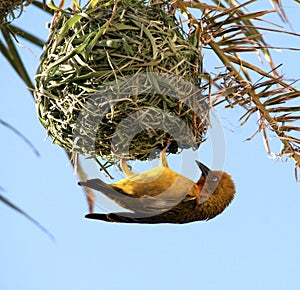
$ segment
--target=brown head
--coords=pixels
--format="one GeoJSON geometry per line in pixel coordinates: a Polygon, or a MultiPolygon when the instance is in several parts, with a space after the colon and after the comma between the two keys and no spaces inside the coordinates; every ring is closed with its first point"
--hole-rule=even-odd
{"type": "Polygon", "coordinates": [[[223,211],[230,203],[233,199],[235,194],[235,186],[233,181],[230,175],[225,172],[219,171],[213,171],[200,162],[196,161],[197,164],[202,172],[202,176],[200,178],[197,183],[201,190],[199,201],[199,209],[206,218],[206,219],[210,219],[223,212],[223,211]]]}

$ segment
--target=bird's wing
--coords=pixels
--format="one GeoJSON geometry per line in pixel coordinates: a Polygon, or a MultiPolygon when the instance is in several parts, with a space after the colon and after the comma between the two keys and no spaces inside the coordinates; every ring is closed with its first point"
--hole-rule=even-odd
{"type": "Polygon", "coordinates": [[[102,221],[110,222],[129,223],[137,223],[138,221],[132,216],[127,216],[129,215],[124,216],[125,213],[111,213],[107,214],[95,213],[91,213],[84,216],[89,219],[103,220],[102,221]]]}
{"type": "Polygon", "coordinates": [[[171,209],[175,206],[181,201],[176,198],[172,199],[173,198],[168,198],[159,196],[155,196],[155,197],[145,195],[140,198],[140,202],[142,206],[142,211],[136,211],[135,209],[135,212],[142,212],[156,214],[162,213],[171,209]]]}
{"type": "Polygon", "coordinates": [[[169,221],[164,219],[157,216],[143,217],[137,218],[135,214],[126,213],[120,212],[122,213],[110,213],[106,214],[96,213],[87,214],[85,217],[89,219],[93,219],[100,220],[107,222],[126,223],[132,223],[149,224],[168,223],[172,223],[172,221],[169,221]]]}

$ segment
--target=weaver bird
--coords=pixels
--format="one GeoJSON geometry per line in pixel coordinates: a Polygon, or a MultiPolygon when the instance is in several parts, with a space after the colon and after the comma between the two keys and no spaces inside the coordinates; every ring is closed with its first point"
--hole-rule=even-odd
{"type": "Polygon", "coordinates": [[[87,214],[85,218],[96,219],[109,222],[134,223],[146,223],[150,224],[161,223],[176,223],[178,224],[211,219],[223,212],[233,199],[235,192],[235,186],[230,176],[226,172],[218,171],[213,171],[200,162],[196,162],[202,173],[200,179],[195,183],[191,180],[171,170],[168,166],[166,155],[166,148],[160,153],[160,166],[149,170],[140,174],[134,174],[129,168],[125,160],[121,159],[121,168],[126,178],[114,184],[107,184],[99,179],[93,179],[78,183],[79,185],[89,187],[101,192],[121,206],[133,212],[107,213],[109,214],[93,213],[87,214]]]}

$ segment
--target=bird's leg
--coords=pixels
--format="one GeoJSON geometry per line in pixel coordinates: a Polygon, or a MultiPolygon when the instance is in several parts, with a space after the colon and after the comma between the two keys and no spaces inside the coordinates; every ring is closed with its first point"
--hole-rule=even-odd
{"type": "Polygon", "coordinates": [[[160,166],[167,167],[168,167],[168,162],[166,154],[166,152],[171,143],[172,142],[168,142],[165,148],[161,151],[160,156],[160,166]]]}
{"type": "Polygon", "coordinates": [[[120,163],[120,167],[122,171],[125,175],[127,177],[134,175],[134,174],[129,167],[127,163],[125,158],[121,158],[120,163]]]}
{"type": "Polygon", "coordinates": [[[166,150],[165,148],[161,151],[160,156],[160,166],[167,167],[168,167],[168,162],[166,154],[166,150]]]}

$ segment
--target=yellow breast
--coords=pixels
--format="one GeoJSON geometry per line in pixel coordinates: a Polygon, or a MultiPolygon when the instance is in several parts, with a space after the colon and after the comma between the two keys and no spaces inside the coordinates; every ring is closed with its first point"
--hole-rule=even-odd
{"type": "Polygon", "coordinates": [[[156,196],[161,195],[162,198],[180,199],[186,195],[190,191],[194,184],[193,181],[173,171],[167,167],[157,167],[144,172],[139,174],[135,174],[114,184],[113,187],[116,189],[120,189],[130,195],[135,197],[148,196],[156,196]]]}

